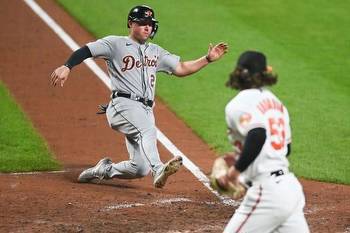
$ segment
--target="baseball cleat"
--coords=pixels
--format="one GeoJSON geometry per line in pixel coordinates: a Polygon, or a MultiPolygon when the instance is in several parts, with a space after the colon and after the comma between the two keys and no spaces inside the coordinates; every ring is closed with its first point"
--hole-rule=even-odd
{"type": "Polygon", "coordinates": [[[178,171],[182,164],[182,157],[178,156],[175,157],[167,162],[161,170],[160,172],[157,172],[154,178],[154,186],[157,188],[163,188],[166,183],[168,177],[178,171]]]}
{"type": "Polygon", "coordinates": [[[112,161],[108,158],[103,158],[93,167],[89,168],[85,170],[80,174],[78,178],[78,182],[82,183],[86,183],[92,181],[90,180],[96,179],[96,178],[101,180],[105,178],[107,178],[106,175],[107,169],[108,171],[111,167],[112,161]]]}

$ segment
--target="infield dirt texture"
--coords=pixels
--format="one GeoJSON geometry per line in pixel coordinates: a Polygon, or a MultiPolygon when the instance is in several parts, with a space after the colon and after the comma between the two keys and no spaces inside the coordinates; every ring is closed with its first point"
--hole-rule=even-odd
{"type": "MultiPolygon", "coordinates": [[[[1,0],[0,5],[0,19],[1,25],[0,48],[1,52],[0,77],[41,135],[46,139],[50,148],[64,167],[64,173],[17,174],[0,174],[0,232],[163,232],[221,232],[236,207],[224,205],[210,192],[187,170],[183,169],[171,178],[163,190],[153,189],[151,177],[137,180],[114,180],[97,184],[76,184],[76,176],[85,168],[91,166],[104,155],[108,155],[115,161],[127,158],[123,137],[109,129],[104,117],[95,115],[97,105],[109,100],[109,91],[84,64],[75,68],[64,88],[51,88],[49,81],[49,76],[53,69],[64,61],[72,52],[23,1],[1,0]]],[[[350,187],[302,180],[307,199],[306,216],[312,232],[350,232],[350,187]]],[[[175,144],[186,155],[208,175],[216,154],[157,99],[156,111],[157,125],[175,144]]],[[[77,24],[73,19],[52,1],[40,0],[39,4],[81,45],[95,39],[77,24]]],[[[159,144],[162,160],[168,160],[172,155],[159,144]]],[[[103,63],[99,62],[100,67],[106,68],[103,63]]]]}

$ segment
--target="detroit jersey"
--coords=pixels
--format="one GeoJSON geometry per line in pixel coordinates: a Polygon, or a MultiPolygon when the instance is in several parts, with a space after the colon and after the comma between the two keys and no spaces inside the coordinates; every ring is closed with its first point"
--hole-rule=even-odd
{"type": "Polygon", "coordinates": [[[248,167],[242,174],[243,178],[254,182],[263,177],[269,176],[271,172],[281,169],[288,170],[289,163],[286,157],[288,149],[287,145],[291,142],[291,132],[288,111],[278,98],[271,92],[267,89],[249,89],[239,92],[227,105],[225,109],[226,122],[229,129],[229,138],[235,149],[238,154],[240,153],[249,130],[262,127],[266,129],[266,141],[259,155],[248,167]]]}
{"type": "Polygon", "coordinates": [[[93,57],[104,58],[106,61],[113,91],[121,92],[131,94],[152,100],[154,100],[156,79],[156,72],[165,72],[169,74],[173,73],[180,59],[178,56],[172,54],[155,44],[150,43],[140,44],[134,41],[130,38],[126,36],[109,36],[87,44],[93,57]]]}

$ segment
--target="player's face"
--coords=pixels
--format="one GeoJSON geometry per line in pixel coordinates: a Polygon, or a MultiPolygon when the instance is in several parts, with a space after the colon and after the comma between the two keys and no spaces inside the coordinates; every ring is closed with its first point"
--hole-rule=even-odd
{"type": "Polygon", "coordinates": [[[151,26],[153,25],[151,21],[142,21],[138,22],[131,22],[130,25],[130,29],[131,29],[130,33],[131,37],[137,40],[138,42],[143,43],[147,41],[147,40],[150,36],[152,32],[153,27],[151,26]]]}

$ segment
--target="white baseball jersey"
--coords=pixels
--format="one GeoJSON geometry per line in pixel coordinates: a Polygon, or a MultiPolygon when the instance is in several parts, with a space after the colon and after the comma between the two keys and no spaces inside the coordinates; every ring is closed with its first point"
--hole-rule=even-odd
{"type": "Polygon", "coordinates": [[[181,57],[172,54],[155,44],[150,43],[140,44],[126,36],[108,36],[93,42],[87,44],[87,45],[93,57],[104,58],[106,61],[113,91],[121,92],[131,94],[152,100],[154,100],[156,79],[156,72],[165,72],[169,74],[173,73],[181,57]]]}
{"type": "Polygon", "coordinates": [[[272,172],[281,169],[288,170],[289,163],[286,157],[287,151],[287,146],[291,141],[291,132],[288,112],[279,99],[267,89],[248,89],[242,91],[228,103],[225,110],[226,116],[226,121],[231,133],[230,133],[229,137],[237,152],[239,153],[243,145],[248,132],[252,129],[260,127],[266,129],[266,141],[259,155],[242,174],[246,179],[252,181],[259,179],[259,177],[268,175],[272,172]]]}
{"type": "Polygon", "coordinates": [[[240,179],[244,180],[248,180],[252,182],[252,186],[248,188],[247,192],[240,206],[235,212],[225,228],[223,233],[253,233],[257,232],[262,233],[309,233],[308,225],[304,216],[303,210],[305,203],[305,199],[301,185],[293,173],[288,172],[289,165],[286,155],[288,149],[287,146],[291,141],[291,132],[288,112],[279,99],[268,90],[263,89],[249,89],[241,91],[235,98],[230,101],[226,107],[226,118],[227,124],[230,129],[230,138],[238,153],[242,149],[247,135],[250,129],[261,127],[266,129],[266,138],[265,143],[258,157],[250,164],[246,170],[241,173],[240,179]],[[270,173],[283,169],[283,173],[275,174],[270,173]]]}

